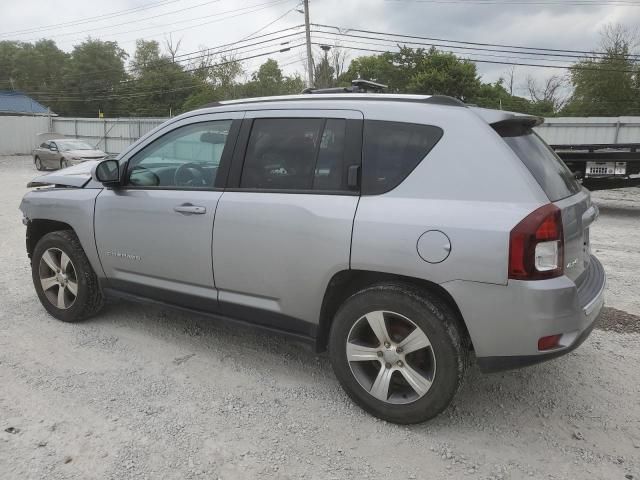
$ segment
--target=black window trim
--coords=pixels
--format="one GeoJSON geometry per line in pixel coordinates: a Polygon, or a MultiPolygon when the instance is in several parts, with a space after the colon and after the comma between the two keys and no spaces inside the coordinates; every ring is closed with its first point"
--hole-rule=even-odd
{"type": "Polygon", "coordinates": [[[237,143],[240,127],[242,120],[237,118],[218,118],[197,121],[171,128],[161,135],[155,138],[140,148],[130,155],[121,167],[123,171],[123,183],[117,188],[123,190],[176,191],[224,191],[233,156],[237,143]],[[226,143],[221,156],[219,166],[213,186],[202,187],[154,186],[140,186],[130,185],[126,183],[130,175],[129,166],[130,161],[150,145],[180,128],[199,124],[220,121],[231,121],[226,143]]]}
{"type": "Polygon", "coordinates": [[[362,142],[363,120],[331,115],[325,115],[321,110],[315,115],[299,115],[297,110],[290,116],[280,116],[274,117],[268,115],[243,119],[236,145],[225,191],[234,192],[259,193],[328,195],[355,196],[360,196],[360,181],[357,189],[349,190],[323,190],[313,189],[313,183],[309,189],[273,189],[240,187],[241,178],[253,124],[255,120],[272,119],[323,119],[321,135],[323,134],[327,121],[331,119],[342,120],[346,121],[345,140],[345,157],[346,161],[343,167],[346,171],[349,166],[356,165],[361,168],[362,162],[362,142]],[[349,162],[353,158],[353,163],[349,162]]]}

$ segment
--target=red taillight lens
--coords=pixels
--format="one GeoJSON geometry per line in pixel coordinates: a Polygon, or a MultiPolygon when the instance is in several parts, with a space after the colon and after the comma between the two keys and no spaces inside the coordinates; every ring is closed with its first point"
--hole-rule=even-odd
{"type": "Polygon", "coordinates": [[[509,260],[509,279],[534,280],[553,278],[563,275],[563,257],[564,243],[561,210],[553,204],[548,204],[534,211],[518,224],[511,232],[510,237],[509,260]]]}

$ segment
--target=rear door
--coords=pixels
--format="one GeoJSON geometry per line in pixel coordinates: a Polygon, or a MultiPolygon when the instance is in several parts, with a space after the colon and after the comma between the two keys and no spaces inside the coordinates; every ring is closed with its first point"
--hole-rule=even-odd
{"type": "Polygon", "coordinates": [[[214,228],[213,243],[213,263],[221,308],[228,314],[282,330],[313,336],[326,284],[335,272],[349,268],[350,247],[353,221],[359,198],[357,180],[361,154],[362,113],[353,111],[293,110],[247,112],[240,134],[228,185],[219,202],[214,228]]]}
{"type": "Polygon", "coordinates": [[[516,124],[504,124],[496,129],[529,170],[546,194],[551,202],[561,209],[562,214],[564,237],[564,269],[567,276],[576,282],[588,266],[590,258],[589,237],[589,228],[591,224],[597,217],[598,212],[596,206],[592,204],[590,193],[580,185],[571,172],[553,150],[532,130],[528,127],[516,124]]]}

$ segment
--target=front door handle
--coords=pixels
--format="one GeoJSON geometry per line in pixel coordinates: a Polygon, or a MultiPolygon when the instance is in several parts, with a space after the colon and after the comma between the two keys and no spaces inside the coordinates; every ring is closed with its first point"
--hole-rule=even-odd
{"type": "Polygon", "coordinates": [[[174,207],[174,211],[181,214],[187,215],[191,215],[195,214],[200,215],[206,213],[206,208],[202,206],[198,206],[188,203],[174,207]]]}

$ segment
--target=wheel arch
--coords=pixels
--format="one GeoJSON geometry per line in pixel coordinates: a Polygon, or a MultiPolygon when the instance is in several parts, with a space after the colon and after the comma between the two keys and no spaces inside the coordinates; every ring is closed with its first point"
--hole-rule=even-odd
{"type": "Polygon", "coordinates": [[[71,225],[64,222],[46,219],[32,219],[27,223],[26,240],[26,247],[29,258],[31,258],[35,247],[42,237],[49,233],[56,231],[71,230],[75,232],[71,225]]]}
{"type": "Polygon", "coordinates": [[[472,348],[471,338],[462,314],[457,304],[451,295],[441,286],[427,280],[384,272],[361,270],[342,270],[334,275],[328,283],[323,299],[315,343],[316,352],[323,352],[327,350],[329,335],[334,317],[342,303],[355,293],[365,288],[376,284],[387,283],[402,283],[416,287],[436,296],[446,303],[455,313],[457,321],[466,344],[472,348]]]}

